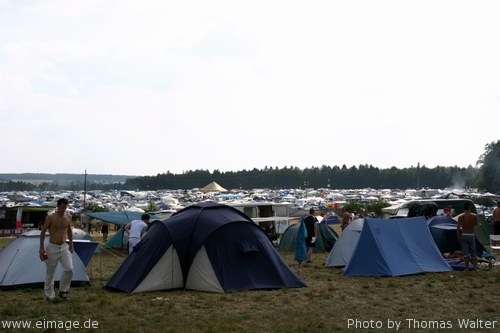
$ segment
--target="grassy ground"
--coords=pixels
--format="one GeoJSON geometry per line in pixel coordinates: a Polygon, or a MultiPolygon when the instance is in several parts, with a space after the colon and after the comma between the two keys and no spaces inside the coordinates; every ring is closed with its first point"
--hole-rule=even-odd
{"type": "MultiPolygon", "coordinates": [[[[68,321],[77,321],[83,326],[89,319],[99,326],[95,331],[110,332],[329,332],[337,331],[396,332],[396,328],[389,328],[388,321],[402,321],[399,331],[418,331],[411,319],[417,320],[425,332],[453,332],[459,330],[458,320],[467,319],[496,321],[495,329],[483,329],[487,331],[500,331],[500,266],[495,267],[492,271],[456,272],[399,277],[363,277],[355,278],[343,276],[341,270],[324,268],[323,264],[328,254],[315,254],[313,264],[299,266],[293,260],[293,253],[283,253],[283,257],[307,284],[307,288],[239,292],[224,294],[216,294],[184,290],[147,293],[131,295],[109,291],[102,288],[123,260],[123,255],[102,251],[94,256],[88,268],[88,273],[93,285],[71,288],[71,300],[53,304],[45,301],[42,289],[23,289],[1,292],[0,320],[28,320],[34,325],[36,321],[59,321],[57,325],[68,325],[68,321]],[[348,325],[350,320],[363,321],[364,326],[379,324],[383,328],[363,329],[348,325]],[[445,325],[449,324],[453,328],[441,329],[428,329],[438,324],[445,325]]],[[[68,330],[63,327],[55,330],[29,329],[19,330],[3,329],[7,332],[63,332],[68,330]]],[[[4,245],[7,239],[0,239],[0,246],[4,245]]],[[[464,330],[460,332],[476,332],[481,330],[464,330]]]]}

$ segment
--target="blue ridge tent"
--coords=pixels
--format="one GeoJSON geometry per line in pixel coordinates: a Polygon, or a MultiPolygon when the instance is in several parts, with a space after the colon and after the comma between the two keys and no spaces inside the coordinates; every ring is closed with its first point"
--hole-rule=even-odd
{"type": "Polygon", "coordinates": [[[153,222],[148,232],[113,275],[105,287],[110,289],[132,293],[182,288],[214,292],[222,292],[255,289],[271,289],[287,287],[304,287],[305,285],[286,264],[274,248],[267,236],[248,216],[232,207],[213,203],[206,203],[190,206],[181,210],[165,220],[153,222]]]}
{"type": "Polygon", "coordinates": [[[397,276],[415,274],[427,272],[445,272],[453,269],[446,263],[434,241],[427,225],[425,217],[420,217],[396,219],[365,219],[361,233],[351,257],[344,270],[344,274],[350,276],[397,276]]]}

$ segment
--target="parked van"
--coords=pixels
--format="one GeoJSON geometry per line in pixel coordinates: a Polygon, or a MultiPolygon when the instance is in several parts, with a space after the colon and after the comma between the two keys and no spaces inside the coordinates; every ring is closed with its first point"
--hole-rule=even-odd
{"type": "Polygon", "coordinates": [[[431,200],[420,200],[412,201],[405,203],[398,208],[396,215],[398,217],[407,217],[426,216],[427,218],[438,215],[442,215],[444,208],[450,207],[452,212],[452,217],[460,214],[464,212],[463,206],[465,202],[471,202],[471,212],[477,214],[476,208],[472,201],[468,199],[433,199],[431,200]]]}

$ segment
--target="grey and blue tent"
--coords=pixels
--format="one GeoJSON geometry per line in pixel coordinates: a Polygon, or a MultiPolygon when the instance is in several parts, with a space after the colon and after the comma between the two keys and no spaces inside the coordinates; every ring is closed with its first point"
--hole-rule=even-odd
{"type": "Polygon", "coordinates": [[[346,266],[349,261],[356,246],[362,230],[364,224],[365,218],[361,218],[351,221],[347,226],[341,233],[334,245],[325,263],[325,267],[342,267],[346,266]]]}
{"type": "Polygon", "coordinates": [[[362,230],[351,257],[344,270],[344,274],[350,276],[397,276],[415,274],[427,272],[443,272],[452,270],[450,264],[446,263],[434,241],[427,225],[425,217],[420,217],[396,219],[365,219],[362,230]]]}
{"type": "MultiPolygon", "coordinates": [[[[46,271],[46,264],[40,260],[38,255],[40,244],[40,230],[33,230],[17,237],[7,244],[0,252],[0,289],[11,289],[19,287],[43,287],[46,271]]],[[[73,262],[73,272],[72,285],[78,285],[91,283],[90,282],[86,272],[86,265],[90,260],[98,244],[87,240],[81,241],[74,241],[75,251],[72,256],[73,262]]],[[[55,275],[56,286],[62,273],[62,268],[59,263],[55,275]]],[[[48,237],[46,237],[45,244],[48,244],[48,237]]]]}
{"type": "Polygon", "coordinates": [[[105,287],[110,289],[132,293],[183,288],[213,292],[223,292],[256,289],[271,289],[287,287],[305,287],[304,282],[297,277],[276,251],[265,233],[245,214],[229,206],[211,203],[204,203],[190,206],[176,213],[166,220],[152,222],[150,229],[110,279],[105,287]]]}

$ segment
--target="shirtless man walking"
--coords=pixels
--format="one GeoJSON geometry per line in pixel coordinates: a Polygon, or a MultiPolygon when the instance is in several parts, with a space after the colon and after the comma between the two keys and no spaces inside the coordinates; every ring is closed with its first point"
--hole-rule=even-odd
{"type": "Polygon", "coordinates": [[[53,301],[56,299],[54,289],[55,272],[59,261],[64,269],[60,280],[59,295],[62,299],[67,299],[73,274],[73,269],[72,254],[74,251],[72,230],[70,225],[71,217],[66,211],[68,204],[68,199],[62,198],[57,201],[57,207],[56,212],[48,215],[42,227],[40,235],[40,248],[39,252],[40,258],[46,262],[46,278],[44,286],[44,293],[48,300],[53,301]],[[44,246],[47,229],[49,233],[49,242],[46,248],[44,246]],[[69,241],[69,246],[66,242],[67,238],[69,241]]]}
{"type": "Polygon", "coordinates": [[[465,270],[468,271],[469,269],[470,258],[472,257],[474,269],[475,271],[477,267],[477,257],[475,241],[474,228],[477,224],[477,216],[471,212],[471,202],[464,202],[464,209],[465,211],[463,215],[459,216],[457,224],[457,238],[461,244],[462,250],[464,257],[465,266],[465,270]]]}

